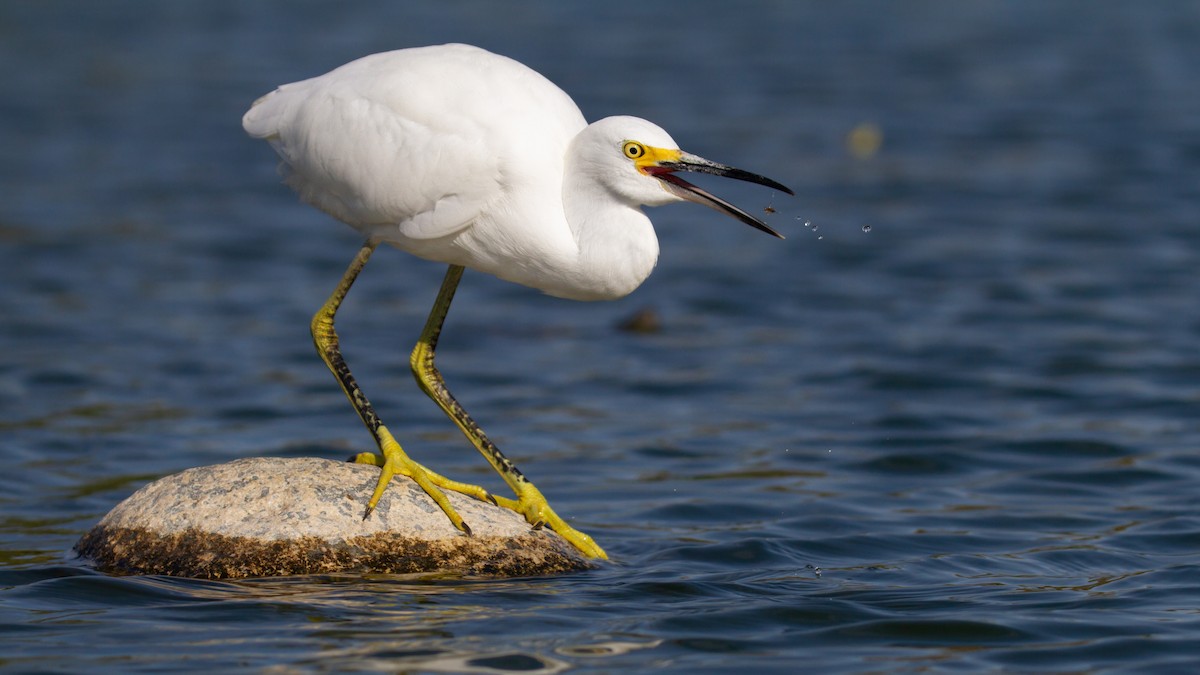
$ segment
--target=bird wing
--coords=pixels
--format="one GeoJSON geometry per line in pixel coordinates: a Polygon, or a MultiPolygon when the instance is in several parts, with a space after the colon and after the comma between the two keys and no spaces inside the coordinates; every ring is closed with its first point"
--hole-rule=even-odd
{"type": "Polygon", "coordinates": [[[553,130],[554,142],[540,149],[560,162],[568,139],[585,125],[581,114],[565,93],[533,71],[512,60],[470,47],[447,46],[396,51],[365,57],[316,78],[282,86],[255,103],[242,120],[249,135],[267,140],[282,158],[281,172],[303,200],[373,236],[427,239],[450,235],[470,225],[481,213],[497,208],[512,174],[530,170],[530,140],[522,111],[541,110],[549,100],[565,121],[562,130],[553,130]]]}
{"type": "Polygon", "coordinates": [[[304,201],[357,228],[368,232],[393,227],[406,237],[421,239],[448,235],[468,225],[486,206],[487,196],[498,193],[496,157],[478,147],[480,140],[471,138],[464,127],[414,114],[402,101],[391,100],[361,85],[361,80],[322,82],[320,78],[284,86],[260,100],[246,115],[245,127],[254,136],[267,139],[282,159],[280,171],[304,201]]]}

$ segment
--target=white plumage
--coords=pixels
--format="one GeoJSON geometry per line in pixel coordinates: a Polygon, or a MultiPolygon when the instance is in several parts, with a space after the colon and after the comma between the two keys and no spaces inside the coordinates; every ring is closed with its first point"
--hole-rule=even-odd
{"type": "Polygon", "coordinates": [[[371,237],[423,258],[475,269],[564,298],[591,300],[621,298],[643,282],[657,261],[658,243],[651,224],[639,207],[695,198],[642,171],[621,151],[624,141],[637,141],[649,148],[679,151],[665,130],[633,116],[608,118],[589,125],[568,95],[540,74],[513,60],[468,45],[445,45],[381,53],[361,58],[321,76],[283,86],[255,102],[242,121],[249,135],[267,140],[279,154],[285,180],[307,202],[371,237]]]}

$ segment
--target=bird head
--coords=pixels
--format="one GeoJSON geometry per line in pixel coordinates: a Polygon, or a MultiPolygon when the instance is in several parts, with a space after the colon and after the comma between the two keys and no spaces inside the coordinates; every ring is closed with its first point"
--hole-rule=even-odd
{"type": "Polygon", "coordinates": [[[619,116],[602,119],[588,126],[580,136],[586,137],[582,151],[594,178],[626,201],[639,205],[656,206],[683,200],[700,204],[731,216],[750,226],[779,238],[783,236],[749,213],[685,180],[679,173],[705,173],[763,185],[793,195],[793,191],[778,182],[760,175],[711,161],[681,150],[665,130],[652,123],[636,117],[619,116]]]}

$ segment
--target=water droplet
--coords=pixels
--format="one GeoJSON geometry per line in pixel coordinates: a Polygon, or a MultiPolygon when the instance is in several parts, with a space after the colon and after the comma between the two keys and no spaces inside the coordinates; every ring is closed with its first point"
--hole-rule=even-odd
{"type": "Polygon", "coordinates": [[[872,226],[868,224],[864,224],[861,228],[864,233],[868,233],[872,230],[872,226]]]}

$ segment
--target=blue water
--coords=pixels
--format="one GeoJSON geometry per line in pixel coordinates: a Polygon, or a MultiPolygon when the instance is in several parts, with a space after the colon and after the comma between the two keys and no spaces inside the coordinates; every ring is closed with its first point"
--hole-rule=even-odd
{"type": "MultiPolygon", "coordinates": [[[[1200,14],[1195,3],[871,3],[249,3],[6,2],[0,13],[0,458],[0,669],[13,672],[322,671],[1029,672],[1188,671],[1200,663],[1200,182],[1200,14]],[[610,304],[567,303],[468,271],[444,332],[439,362],[456,395],[562,513],[607,548],[614,562],[591,572],[553,578],[506,580],[340,576],[223,582],[101,575],[73,557],[71,545],[114,505],[151,479],[193,467],[257,455],[345,457],[370,441],[309,344],[308,321],[360,244],[353,232],[300,204],[278,181],[270,148],[241,134],[240,113],[261,93],[374,51],[454,40],[475,43],[525,61],[570,91],[589,118],[629,112],[660,122],[686,150],[772,176],[796,188],[796,199],[753,186],[705,184],[789,235],[782,243],[692,204],[654,210],[663,250],[657,273],[631,297],[610,304]],[[846,136],[866,124],[883,133],[878,153],[856,157],[846,136]],[[625,333],[615,327],[643,307],[660,316],[659,333],[625,333]]],[[[386,249],[375,256],[338,318],[347,358],[376,406],[412,455],[448,475],[500,488],[499,481],[412,382],[406,359],[441,277],[441,268],[386,249]]]]}

